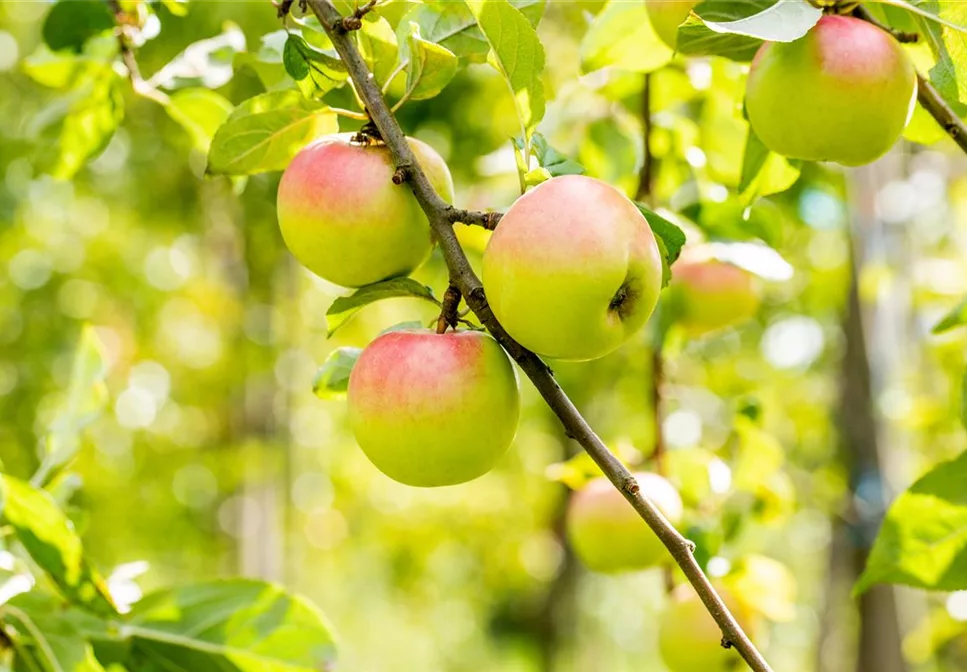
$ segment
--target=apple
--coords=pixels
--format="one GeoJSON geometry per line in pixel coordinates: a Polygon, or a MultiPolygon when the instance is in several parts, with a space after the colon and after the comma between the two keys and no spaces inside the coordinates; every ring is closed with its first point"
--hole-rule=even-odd
{"type": "Polygon", "coordinates": [[[790,43],[766,43],[756,52],[747,81],[746,106],[748,119],[756,134],[769,149],[787,157],[817,161],[833,161],[849,166],[864,165],[883,155],[897,140],[907,123],[916,100],[916,75],[913,65],[897,41],[881,29],[865,21],[848,16],[826,15],[803,37],[790,43]]]}
{"type": "Polygon", "coordinates": [[[645,0],[645,6],[654,31],[663,42],[673,49],[677,49],[678,28],[687,18],[694,7],[698,4],[699,0],[645,0]]]}
{"type": "MultiPolygon", "coordinates": [[[[646,569],[668,561],[671,557],[660,540],[624,497],[607,478],[598,477],[572,495],[567,512],[567,534],[575,554],[588,568],[598,572],[611,573],[646,569]]],[[[633,474],[639,485],[642,495],[648,498],[674,526],[681,522],[683,506],[680,496],[672,484],[660,475],[646,472],[633,474]]]]}
{"type": "Polygon", "coordinates": [[[591,360],[605,355],[619,347],[645,324],[654,309],[661,286],[662,262],[657,243],[646,219],[628,198],[606,183],[586,176],[570,175],[548,179],[519,198],[505,213],[488,243],[483,259],[483,281],[492,310],[509,334],[526,347],[546,357],[569,360],[591,360]]]}
{"type": "Polygon", "coordinates": [[[755,278],[750,272],[729,263],[713,259],[694,259],[682,258],[672,266],[672,278],[667,291],[667,298],[679,323],[690,335],[699,336],[738,323],[754,316],[760,304],[759,290],[755,278]]]}
{"type": "Polygon", "coordinates": [[[437,334],[426,329],[392,331],[381,335],[365,348],[352,370],[348,386],[348,416],[356,440],[371,462],[388,477],[407,485],[429,487],[457,484],[475,479],[489,471],[511,445],[516,432],[520,410],[518,379],[508,356],[492,337],[480,331],[459,331],[437,334]]]}
{"type": "MultiPolygon", "coordinates": [[[[742,666],[741,658],[734,648],[726,649],[721,646],[722,632],[692,587],[682,584],[673,591],[659,624],[659,647],[664,663],[670,672],[730,672],[742,666]]],[[[751,612],[728,591],[717,587],[718,593],[747,634],[751,636],[750,626],[754,625],[751,612]]]]}
{"type": "MultiPolygon", "coordinates": [[[[396,185],[391,181],[396,168],[386,145],[351,142],[349,133],[327,137],[301,150],[286,169],[280,181],[277,203],[278,219],[285,243],[294,256],[313,273],[333,283],[346,287],[358,287],[389,278],[408,275],[428,258],[434,242],[428,220],[408,187],[396,185]]],[[[407,139],[435,190],[447,201],[453,201],[453,184],[446,163],[431,147],[418,140],[407,139]]]]}

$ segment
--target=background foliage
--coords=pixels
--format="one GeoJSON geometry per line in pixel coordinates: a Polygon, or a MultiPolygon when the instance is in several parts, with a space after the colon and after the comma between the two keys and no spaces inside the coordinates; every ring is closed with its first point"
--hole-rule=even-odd
{"type": "MultiPolygon", "coordinates": [[[[0,453],[4,468],[4,599],[30,575],[53,585],[15,597],[0,610],[42,669],[98,669],[105,660],[142,670],[163,660],[202,670],[217,656],[241,670],[265,669],[258,636],[283,636],[279,669],[312,669],[333,658],[332,621],[346,670],[662,670],[653,640],[665,593],[659,572],[607,578],[582,572],[560,538],[567,487],[585,468],[553,418],[525,383],[525,414],[514,448],[493,473],[465,486],[425,492],[393,483],[371,468],[348,432],[336,365],[313,387],[313,374],[336,348],[359,348],[395,322],[435,318],[433,302],[395,297],[352,313],[343,291],[299,269],[281,245],[273,207],[279,173],[295,148],[320,134],[360,126],[330,109],[354,107],[346,76],[311,17],[292,22],[287,37],[271,3],[119,3],[139,24],[131,33],[142,78],[139,96],[120,68],[114,14],[102,2],[0,3],[0,453]],[[253,634],[225,623],[213,641],[189,643],[178,628],[253,604],[283,619],[253,634]],[[239,574],[282,582],[322,609],[262,582],[217,579],[239,574]],[[26,621],[38,620],[50,631],[45,652],[26,621]],[[104,634],[119,609],[128,630],[104,634]],[[171,608],[181,609],[180,626],[164,622],[171,608]],[[58,594],[83,607],[63,611],[58,594]]],[[[636,195],[643,158],[641,92],[648,71],[656,184],[649,203],[697,240],[758,274],[767,298],[756,320],[700,340],[672,328],[664,350],[664,420],[669,472],[689,505],[685,530],[711,574],[725,577],[770,620],[761,647],[779,671],[875,669],[861,643],[869,636],[905,670],[958,670],[967,664],[963,406],[964,312],[956,303],[967,293],[965,160],[932,119],[917,109],[902,145],[875,165],[855,170],[791,162],[765,151],[742,117],[746,64],[762,39],[792,39],[819,16],[803,2],[704,3],[681,29],[679,56],[657,42],[640,2],[425,2],[388,1],[365,19],[358,43],[392,102],[410,94],[397,115],[407,132],[432,144],[451,165],[461,207],[504,209],[527,183],[581,169],[636,195]],[[945,592],[880,587],[851,598],[869,548],[873,558],[859,586],[886,580],[945,592]],[[488,28],[495,21],[511,22],[520,37],[511,44],[488,28]],[[915,482],[892,509],[874,546],[886,502],[915,482]]],[[[651,386],[653,333],[643,332],[635,342],[599,362],[554,365],[559,379],[607,443],[631,464],[646,465],[654,444],[651,386]]],[[[925,36],[909,53],[958,112],[962,112],[963,33],[917,14],[877,4],[876,16],[925,36]]],[[[446,271],[438,253],[414,278],[442,295],[446,271]]],[[[967,22],[956,2],[920,4],[955,25],[967,22]]],[[[461,228],[460,235],[476,264],[488,233],[461,228]]]]}

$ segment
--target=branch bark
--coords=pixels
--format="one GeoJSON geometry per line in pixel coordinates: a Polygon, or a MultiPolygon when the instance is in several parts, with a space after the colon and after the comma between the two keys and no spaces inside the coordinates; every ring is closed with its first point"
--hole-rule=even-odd
{"type": "Polygon", "coordinates": [[[491,311],[481,282],[474,272],[452,229],[455,209],[436,193],[416,159],[398,123],[383,98],[379,87],[354,44],[339,28],[343,17],[330,0],[307,0],[310,6],[331,39],[397,166],[404,173],[417,201],[426,214],[439,243],[448,269],[450,280],[462,293],[467,303],[481,322],[521,368],[564,426],[566,434],[580,444],[664,544],[721,629],[723,646],[734,647],[754,672],[773,672],[771,668],[730,612],[693,556],[694,544],[682,536],[647,498],[640,493],[638,484],[626,467],[614,456],[592,429],[556,381],[547,365],[536,355],[519,344],[504,330],[491,311]]]}
{"type": "MultiPolygon", "coordinates": [[[[967,126],[944,100],[938,90],[917,70],[917,95],[920,106],[930,114],[963,151],[967,154],[967,126]]],[[[877,26],[890,34],[901,43],[911,41],[907,39],[909,34],[896,31],[884,25],[874,17],[862,6],[858,6],[854,11],[854,16],[877,26]]]]}

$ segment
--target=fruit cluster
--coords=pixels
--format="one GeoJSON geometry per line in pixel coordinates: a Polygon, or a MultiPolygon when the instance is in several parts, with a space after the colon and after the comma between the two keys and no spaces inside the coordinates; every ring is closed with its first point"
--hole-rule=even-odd
{"type": "MultiPolygon", "coordinates": [[[[644,325],[655,308],[662,281],[662,259],[651,227],[636,206],[614,187],[585,176],[564,176],[548,180],[525,194],[508,210],[488,244],[483,261],[483,276],[491,307],[508,332],[524,346],[548,358],[591,360],[614,351],[644,325]]],[[[482,331],[405,330],[386,333],[369,344],[352,370],[348,388],[349,416],[358,444],[382,472],[402,483],[427,487],[457,484],[477,478],[490,470],[513,442],[519,415],[518,381],[510,360],[499,345],[482,331]]],[[[325,138],[301,151],[283,174],[278,193],[278,216],[284,239],[297,259],[320,277],[345,287],[358,287],[411,273],[428,258],[434,240],[427,219],[410,190],[393,184],[394,165],[386,146],[342,135],[325,138]]],[[[408,140],[434,188],[447,202],[453,199],[452,179],[442,158],[424,142],[408,140]]]]}
{"type": "MultiPolygon", "coordinates": [[[[590,177],[571,175],[551,178],[522,195],[502,217],[484,252],[482,274],[491,310],[510,335],[526,347],[548,358],[575,360],[597,359],[617,349],[643,327],[655,309],[662,285],[663,259],[650,225],[633,202],[615,188],[590,177]]],[[[386,332],[370,343],[355,362],[348,384],[348,413],[356,440],[371,462],[388,477],[410,486],[431,487],[465,483],[490,471],[512,444],[520,417],[519,382],[511,361],[499,344],[483,331],[414,329],[386,332]]],[[[345,287],[358,287],[411,273],[427,259],[434,244],[430,224],[410,190],[392,183],[395,168],[388,149],[381,144],[340,134],[322,139],[301,151],[283,174],[278,193],[278,217],[284,240],[297,259],[318,276],[345,287]]],[[[603,572],[635,571],[657,566],[669,560],[661,541],[605,478],[598,478],[572,496],[568,518],[568,535],[578,557],[591,569],[603,572]]],[[[758,295],[750,275],[732,265],[686,256],[677,265],[668,298],[687,334],[702,334],[751,316],[758,306],[758,295]]],[[[662,627],[662,647],[673,670],[719,669],[735,656],[720,647],[713,635],[702,645],[675,650],[676,628],[662,627]]],[[[684,506],[674,486],[661,475],[638,473],[640,489],[674,525],[681,521],[684,506]]],[[[445,161],[422,141],[407,139],[433,186],[446,201],[453,201],[453,185],[445,161]]],[[[692,592],[674,595],[665,622],[685,621],[711,633],[717,626],[692,592]]]]}

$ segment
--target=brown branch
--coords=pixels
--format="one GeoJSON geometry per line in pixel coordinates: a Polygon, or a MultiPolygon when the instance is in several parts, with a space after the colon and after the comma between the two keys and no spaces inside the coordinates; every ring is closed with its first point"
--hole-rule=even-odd
{"type": "Polygon", "coordinates": [[[376,7],[378,0],[370,0],[364,5],[356,8],[351,15],[334,20],[332,27],[334,31],[344,33],[360,29],[362,26],[362,18],[376,7]]]}
{"type": "Polygon", "coordinates": [[[460,223],[465,225],[480,226],[488,230],[495,230],[502,216],[502,213],[490,211],[486,212],[464,210],[451,207],[447,215],[451,223],[460,223]]]}
{"type": "Polygon", "coordinates": [[[639,182],[636,199],[650,205],[654,176],[654,158],[652,148],[651,82],[651,73],[645,73],[643,83],[641,105],[641,112],[643,147],[643,160],[639,175],[639,182]]]}
{"type": "MultiPolygon", "coordinates": [[[[920,106],[934,118],[943,129],[966,154],[967,152],[967,126],[944,100],[934,86],[918,70],[917,75],[917,95],[920,106]]],[[[860,5],[854,11],[854,16],[875,25],[894,36],[898,41],[903,42],[902,38],[905,34],[894,30],[880,22],[860,5]]]]}
{"type": "Polygon", "coordinates": [[[308,0],[309,5],[327,31],[394,160],[398,166],[405,166],[409,186],[428,219],[440,245],[449,272],[450,280],[462,293],[467,303],[481,322],[521,368],[563,424],[566,433],[580,444],[664,544],[694,588],[723,633],[722,645],[735,647],[754,672],[772,672],[771,668],[734,618],[703,572],[693,554],[694,544],[682,536],[647,498],[641,495],[638,484],[629,471],[602,442],[558,384],[543,361],[512,338],[495,318],[488,304],[482,284],[472,269],[452,227],[452,208],[436,193],[419,164],[399,125],[383,98],[379,88],[354,44],[345,34],[333,28],[343,18],[330,0],[308,0]]]}

